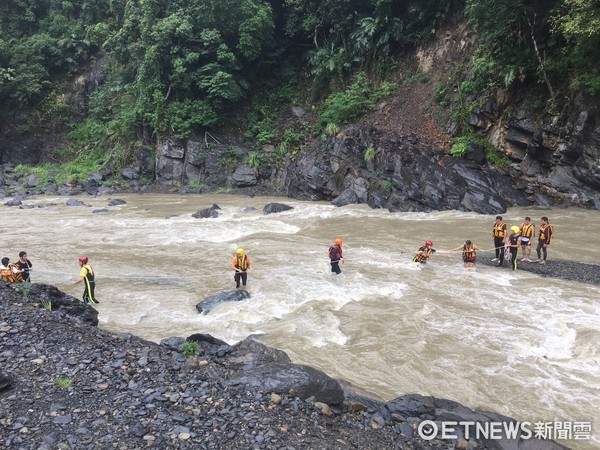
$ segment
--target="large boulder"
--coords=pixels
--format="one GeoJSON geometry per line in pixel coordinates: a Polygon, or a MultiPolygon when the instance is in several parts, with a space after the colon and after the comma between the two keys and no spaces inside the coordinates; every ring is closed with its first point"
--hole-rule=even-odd
{"type": "Polygon", "coordinates": [[[268,214],[277,213],[293,209],[293,207],[291,206],[279,203],[268,203],[263,209],[263,214],[268,215],[268,214]]]}
{"type": "Polygon", "coordinates": [[[53,286],[41,283],[32,283],[26,299],[29,302],[31,302],[50,305],[52,311],[76,321],[85,323],[94,326],[98,326],[98,311],[89,305],[74,297],[64,293],[57,288],[53,286]]]}
{"type": "Polygon", "coordinates": [[[207,314],[209,312],[215,307],[220,304],[228,302],[235,302],[244,300],[250,297],[250,293],[244,290],[229,290],[231,291],[222,292],[212,296],[207,297],[196,305],[196,309],[197,309],[199,313],[207,314]]]}
{"type": "Polygon", "coordinates": [[[357,193],[352,189],[346,189],[337,197],[331,202],[334,206],[342,207],[347,205],[359,203],[359,198],[357,193]]]}
{"type": "Polygon", "coordinates": [[[218,218],[219,214],[218,210],[222,209],[218,206],[219,205],[214,204],[210,207],[199,210],[195,213],[192,214],[192,217],[197,218],[218,218]]]}
{"type": "Polygon", "coordinates": [[[231,381],[253,387],[269,392],[284,394],[294,391],[296,395],[302,399],[313,397],[316,401],[332,405],[341,404],[344,400],[344,391],[338,382],[322,372],[309,366],[290,363],[272,363],[255,366],[246,366],[240,371],[232,375],[231,381]]]}

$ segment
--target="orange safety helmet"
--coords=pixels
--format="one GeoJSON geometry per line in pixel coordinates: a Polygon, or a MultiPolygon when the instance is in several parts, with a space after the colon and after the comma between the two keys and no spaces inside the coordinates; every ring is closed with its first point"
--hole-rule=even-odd
{"type": "Polygon", "coordinates": [[[431,247],[433,245],[432,241],[429,241],[429,240],[425,242],[425,245],[429,247],[431,247]]]}
{"type": "Polygon", "coordinates": [[[88,258],[85,256],[81,256],[80,258],[79,256],[79,261],[83,263],[83,264],[87,264],[88,262],[88,258]]]}
{"type": "Polygon", "coordinates": [[[334,244],[339,245],[341,245],[343,243],[342,239],[338,238],[336,240],[335,238],[334,244]]]}

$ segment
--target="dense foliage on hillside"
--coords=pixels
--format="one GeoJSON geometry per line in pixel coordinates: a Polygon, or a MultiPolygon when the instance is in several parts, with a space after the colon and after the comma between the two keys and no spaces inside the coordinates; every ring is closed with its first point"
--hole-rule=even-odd
{"type": "MultiPolygon", "coordinates": [[[[405,0],[2,0],[0,10],[0,117],[17,132],[30,133],[32,123],[57,122],[69,130],[70,147],[77,149],[105,142],[113,148],[140,140],[149,144],[165,133],[183,138],[208,127],[235,122],[248,130],[247,137],[259,143],[268,143],[276,138],[269,130],[269,112],[273,106],[310,94],[321,106],[321,124],[336,125],[353,118],[386,89],[381,83],[394,67],[394,57],[433,35],[440,23],[452,14],[464,14],[482,43],[464,89],[479,93],[495,86],[544,86],[547,97],[542,102],[568,97],[575,90],[593,94],[600,92],[600,6],[586,0],[529,1],[516,0],[405,0]],[[97,61],[103,61],[103,81],[95,91],[83,117],[74,114],[74,106],[65,101],[65,91],[97,61]]],[[[66,151],[66,160],[75,153],[66,151]]]]}

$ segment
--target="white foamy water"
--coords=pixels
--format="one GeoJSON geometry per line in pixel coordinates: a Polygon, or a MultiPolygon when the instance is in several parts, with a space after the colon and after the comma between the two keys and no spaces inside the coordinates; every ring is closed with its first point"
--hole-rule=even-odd
{"type": "MultiPolygon", "coordinates": [[[[266,344],[286,351],[295,362],[312,365],[334,377],[348,381],[387,400],[412,392],[455,400],[471,407],[495,411],[523,421],[592,421],[594,437],[600,436],[600,287],[480,265],[474,269],[464,269],[459,252],[451,255],[443,252],[470,239],[484,249],[492,248],[491,230],[495,217],[454,211],[427,213],[391,213],[358,205],[336,208],[327,203],[309,203],[282,199],[229,196],[123,195],[128,204],[109,208],[109,213],[93,214],[93,209],[106,208],[108,198],[79,197],[90,207],[66,207],[64,198],[39,198],[25,203],[58,205],[27,210],[0,207],[4,236],[1,252],[14,260],[20,250],[27,250],[34,265],[33,280],[52,284],[79,298],[81,287],[67,284],[78,277],[77,256],[86,254],[96,272],[100,327],[116,332],[127,331],[157,342],[166,337],[206,333],[232,343],[256,334],[266,344]],[[255,271],[249,275],[250,300],[220,305],[206,315],[198,315],[195,305],[206,297],[235,287],[230,261],[238,245],[251,257],[255,271]],[[346,261],[338,278],[330,273],[327,248],[337,236],[343,238],[346,261]],[[425,239],[431,239],[438,250],[427,270],[419,269],[410,259],[425,239]],[[190,214],[216,203],[222,208],[218,219],[193,219],[190,214]],[[270,200],[290,204],[294,210],[263,216],[262,209],[270,200]]],[[[540,217],[547,214],[557,230],[548,257],[600,263],[599,213],[595,211],[512,209],[503,215],[508,225],[519,225],[526,214],[537,227],[540,217]]],[[[597,442],[562,442],[574,448],[599,448],[597,442]]]]}

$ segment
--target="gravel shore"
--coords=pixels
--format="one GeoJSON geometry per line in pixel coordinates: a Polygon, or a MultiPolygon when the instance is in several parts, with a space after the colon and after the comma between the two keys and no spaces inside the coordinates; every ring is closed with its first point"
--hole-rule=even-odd
{"type": "MultiPolygon", "coordinates": [[[[534,262],[523,262],[518,260],[516,269],[534,273],[546,277],[557,278],[584,283],[600,285],[600,265],[586,262],[558,260],[548,259],[545,264],[541,264],[534,262]]],[[[477,262],[489,266],[496,266],[497,263],[492,261],[490,256],[477,259],[477,262]]],[[[503,266],[498,270],[512,270],[508,261],[504,261],[503,266]]]]}
{"type": "MultiPolygon", "coordinates": [[[[244,346],[205,345],[204,350],[186,358],[180,351],[126,334],[113,334],[97,328],[97,311],[51,286],[35,284],[25,293],[18,286],[0,284],[0,447],[10,449],[227,449],[484,449],[554,449],[565,448],[552,441],[529,440],[516,442],[505,439],[491,443],[474,439],[424,440],[415,431],[422,420],[470,420],[493,421],[510,419],[496,414],[473,411],[455,402],[416,395],[408,395],[386,403],[360,396],[347,388],[343,388],[343,401],[330,404],[300,394],[301,388],[278,391],[243,382],[239,375],[251,373],[256,354],[242,351],[244,346]],[[55,297],[48,307],[48,295],[55,297]]],[[[307,382],[309,389],[329,389],[325,373],[307,382]],[[326,381],[316,388],[314,379],[326,381]]],[[[279,362],[273,366],[312,376],[307,367],[279,362]]],[[[288,358],[283,352],[263,346],[270,358],[288,358]]],[[[331,391],[341,390],[336,381],[331,391]]]]}

